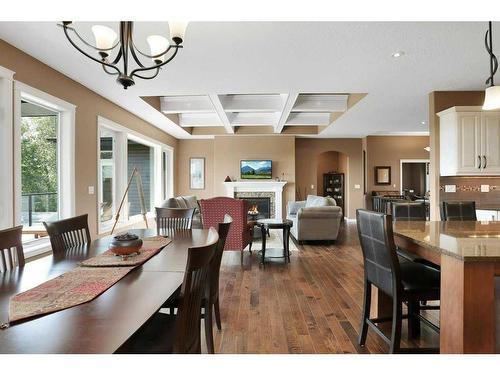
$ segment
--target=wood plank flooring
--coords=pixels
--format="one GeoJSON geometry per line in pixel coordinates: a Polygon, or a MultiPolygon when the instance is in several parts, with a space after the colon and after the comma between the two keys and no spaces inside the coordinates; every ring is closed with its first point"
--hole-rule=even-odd
{"type": "MultiPolygon", "coordinates": [[[[218,331],[214,326],[215,350],[219,353],[387,353],[389,347],[370,329],[366,347],[357,346],[363,291],[363,271],[362,256],[354,223],[347,223],[342,225],[340,238],[333,244],[307,244],[299,247],[299,252],[292,252],[290,264],[274,263],[261,266],[256,250],[251,256],[247,250],[241,263],[240,252],[224,252],[220,275],[222,330],[218,331]]],[[[403,329],[403,346],[437,346],[439,339],[435,333],[423,326],[421,339],[408,342],[405,323],[403,329]]]]}

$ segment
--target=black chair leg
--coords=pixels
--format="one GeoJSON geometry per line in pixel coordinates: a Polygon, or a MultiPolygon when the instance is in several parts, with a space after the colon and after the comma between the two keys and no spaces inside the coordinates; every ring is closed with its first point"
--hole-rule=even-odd
{"type": "Polygon", "coordinates": [[[207,350],[208,354],[214,354],[214,344],[212,327],[213,317],[212,305],[210,302],[206,307],[205,305],[204,317],[205,335],[207,350]]]}
{"type": "Polygon", "coordinates": [[[216,302],[215,300],[214,307],[216,323],[218,330],[221,330],[221,319],[220,312],[219,299],[217,296],[216,302]]]}
{"type": "Polygon", "coordinates": [[[358,342],[360,346],[364,346],[366,341],[368,328],[367,320],[370,316],[371,296],[371,284],[365,280],[364,289],[364,298],[362,314],[362,319],[360,332],[358,342]]]}
{"type": "Polygon", "coordinates": [[[420,337],[420,321],[418,317],[420,313],[420,301],[408,301],[408,336],[413,339],[420,337]]]}
{"type": "Polygon", "coordinates": [[[401,337],[402,315],[402,302],[396,298],[393,298],[393,312],[392,321],[391,340],[389,352],[391,354],[397,353],[400,351],[401,337]]]}

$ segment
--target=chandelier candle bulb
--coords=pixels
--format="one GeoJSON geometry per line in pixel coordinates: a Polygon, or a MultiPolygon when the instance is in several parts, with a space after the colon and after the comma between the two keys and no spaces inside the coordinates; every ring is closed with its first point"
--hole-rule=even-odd
{"type": "Polygon", "coordinates": [[[170,23],[169,21],[170,36],[171,40],[175,42],[177,44],[181,43],[184,39],[186,30],[188,23],[187,21],[171,21],[170,23]]]}
{"type": "Polygon", "coordinates": [[[165,53],[169,45],[167,38],[159,35],[152,35],[146,38],[149,45],[153,61],[157,63],[162,63],[165,59],[165,53]]]}
{"type": "Polygon", "coordinates": [[[112,48],[117,38],[116,32],[112,29],[106,26],[100,25],[95,25],[91,27],[95,38],[97,49],[108,49],[112,48]]]}

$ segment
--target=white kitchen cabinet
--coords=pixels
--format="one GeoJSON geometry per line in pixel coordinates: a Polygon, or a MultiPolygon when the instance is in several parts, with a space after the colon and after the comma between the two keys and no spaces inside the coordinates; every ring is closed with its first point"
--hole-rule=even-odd
{"type": "Polygon", "coordinates": [[[500,175],[500,111],[482,111],[480,107],[453,107],[439,113],[440,121],[440,176],[473,175],[500,175]]]}

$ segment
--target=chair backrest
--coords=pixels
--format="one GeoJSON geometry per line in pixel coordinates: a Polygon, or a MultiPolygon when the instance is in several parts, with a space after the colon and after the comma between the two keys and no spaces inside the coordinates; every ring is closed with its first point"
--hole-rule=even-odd
{"type": "Polygon", "coordinates": [[[412,202],[392,202],[392,210],[391,210],[393,221],[426,221],[426,207],[424,203],[412,202]]]}
{"type": "Polygon", "coordinates": [[[159,235],[161,231],[165,231],[171,229],[192,229],[192,220],[195,212],[195,208],[172,208],[156,207],[156,215],[157,231],[159,235]]]}
{"type": "Polygon", "coordinates": [[[78,216],[53,222],[43,222],[44,225],[50,238],[51,246],[54,253],[59,253],[64,252],[68,249],[90,243],[91,239],[88,223],[88,214],[78,216]]]}
{"type": "Polygon", "coordinates": [[[216,252],[212,260],[210,267],[210,273],[209,277],[210,283],[210,291],[209,298],[213,301],[218,297],[219,289],[219,281],[220,267],[222,258],[227,236],[231,225],[233,221],[232,217],[229,215],[225,215],[223,222],[218,224],[218,232],[219,238],[216,252]]]}
{"type": "Polygon", "coordinates": [[[217,231],[211,227],[206,245],[198,247],[193,247],[188,249],[188,259],[180,294],[181,300],[177,316],[175,336],[173,349],[174,353],[187,354],[197,354],[201,353],[200,322],[200,315],[202,300],[205,296],[209,287],[208,278],[211,262],[216,252],[219,238],[217,231]]]}
{"type": "Polygon", "coordinates": [[[357,223],[359,240],[361,245],[363,255],[365,275],[366,280],[390,296],[395,296],[396,293],[401,292],[401,286],[400,269],[393,236],[392,223],[392,219],[390,215],[361,209],[357,209],[357,223]]]}
{"type": "Polygon", "coordinates": [[[477,221],[475,201],[462,201],[460,202],[442,202],[441,213],[441,219],[444,221],[477,221]]]}
{"type": "Polygon", "coordinates": [[[22,226],[18,226],[16,227],[4,230],[0,230],[0,272],[4,272],[12,269],[17,266],[22,267],[25,265],[25,260],[23,251],[22,240],[22,226]]]}

